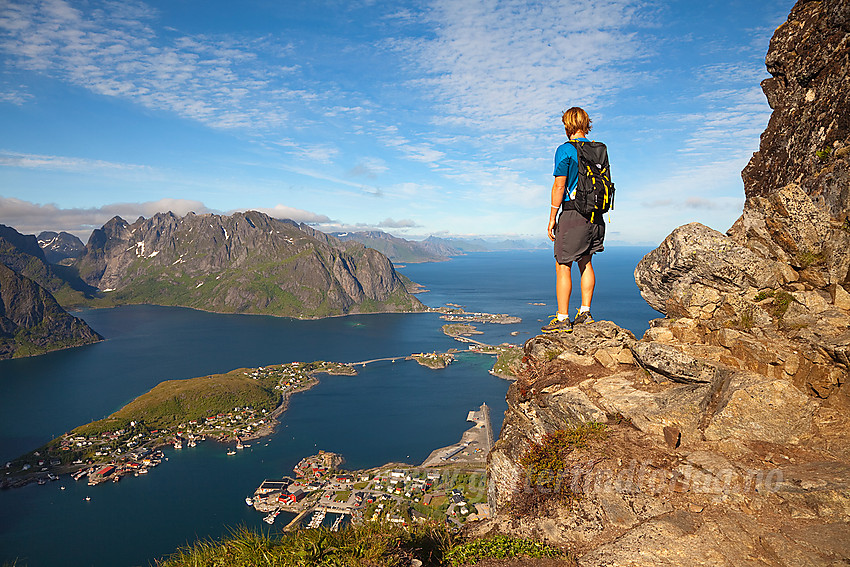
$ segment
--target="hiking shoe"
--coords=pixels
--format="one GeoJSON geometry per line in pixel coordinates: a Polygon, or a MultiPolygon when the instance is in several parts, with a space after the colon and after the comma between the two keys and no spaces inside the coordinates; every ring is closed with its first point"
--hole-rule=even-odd
{"type": "Polygon", "coordinates": [[[582,324],[593,323],[594,321],[589,311],[584,312],[579,312],[575,318],[573,322],[574,325],[578,324],[582,324]]]}
{"type": "Polygon", "coordinates": [[[559,321],[556,315],[550,322],[550,323],[542,327],[541,330],[544,333],[568,333],[572,332],[572,323],[567,319],[559,321]]]}

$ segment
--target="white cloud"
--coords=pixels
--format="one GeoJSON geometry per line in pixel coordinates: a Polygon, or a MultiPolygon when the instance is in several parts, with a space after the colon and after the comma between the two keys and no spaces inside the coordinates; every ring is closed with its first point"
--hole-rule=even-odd
{"type": "Polygon", "coordinates": [[[438,161],[445,156],[444,152],[434,149],[429,143],[415,143],[402,136],[395,134],[395,126],[389,129],[390,134],[379,136],[379,138],[386,146],[395,148],[401,152],[408,158],[414,161],[430,164],[438,161]]]}
{"type": "Polygon", "coordinates": [[[628,30],[641,3],[636,0],[600,0],[580,3],[572,0],[539,1],[529,0],[437,0],[429,15],[437,37],[430,41],[409,43],[406,47],[415,54],[427,76],[417,84],[440,103],[441,116],[436,118],[444,123],[490,131],[530,132],[544,128],[568,102],[599,106],[612,94],[628,86],[633,80],[632,73],[621,65],[641,55],[638,34],[628,30]]]}
{"type": "Polygon", "coordinates": [[[73,157],[30,154],[5,150],[0,150],[0,167],[15,167],[19,168],[52,170],[77,173],[96,171],[152,171],[149,167],[142,165],[111,162],[107,161],[73,157]]]}
{"type": "Polygon", "coordinates": [[[338,148],[330,144],[309,144],[296,142],[292,140],[287,139],[272,142],[274,145],[285,148],[293,155],[304,161],[323,163],[332,163],[334,158],[341,152],[338,148]]]}
{"type": "MultiPolygon", "coordinates": [[[[221,214],[221,211],[209,208],[201,201],[186,199],[165,198],[154,201],[135,203],[111,203],[99,207],[63,208],[53,203],[39,204],[14,198],[0,197],[0,224],[11,226],[23,234],[36,234],[45,230],[70,232],[85,241],[93,229],[99,228],[115,215],[133,223],[139,216],[150,218],[156,214],[169,211],[179,216],[184,216],[191,212],[198,214],[221,214]]],[[[255,207],[241,210],[257,210],[275,218],[288,219],[308,223],[320,223],[331,222],[327,216],[300,209],[278,204],[273,207],[255,207]]],[[[226,212],[232,214],[235,210],[226,212]]]]}
{"type": "Polygon", "coordinates": [[[392,218],[388,218],[383,221],[379,222],[377,226],[381,228],[388,228],[403,229],[412,228],[420,226],[415,221],[408,219],[393,220],[392,218]]]}
{"type": "Polygon", "coordinates": [[[0,197],[0,223],[11,226],[23,234],[37,234],[43,230],[64,231],[74,234],[85,241],[93,229],[98,228],[114,216],[119,216],[132,223],[138,216],[151,217],[157,213],[170,211],[181,216],[191,212],[202,214],[216,212],[199,201],[166,198],[155,201],[136,203],[111,203],[99,207],[77,208],[63,208],[53,203],[39,204],[13,198],[0,197]]]}
{"type": "Polygon", "coordinates": [[[35,98],[31,94],[27,92],[25,86],[20,86],[16,87],[4,88],[0,93],[0,103],[5,103],[12,104],[16,106],[22,106],[27,103],[32,101],[35,98]]]}
{"type": "Polygon", "coordinates": [[[141,3],[132,4],[113,2],[95,3],[94,8],[86,13],[62,0],[43,0],[34,2],[5,1],[0,22],[0,48],[9,63],[21,69],[47,74],[101,95],[129,99],[148,108],[173,112],[184,118],[195,120],[214,128],[245,128],[270,129],[285,123],[293,102],[308,100],[315,96],[288,85],[293,69],[279,66],[276,73],[257,56],[261,50],[274,51],[276,46],[268,46],[269,38],[241,40],[203,36],[192,37],[159,35],[149,24],[157,16],[152,9],[141,3]]]}
{"type": "Polygon", "coordinates": [[[329,217],[309,211],[286,206],[281,204],[278,204],[273,207],[256,207],[242,210],[255,210],[266,214],[274,218],[283,219],[290,219],[297,222],[310,223],[325,223],[330,222],[329,217]]]}
{"type": "Polygon", "coordinates": [[[366,177],[370,179],[376,179],[380,174],[384,173],[389,169],[387,164],[383,159],[371,157],[366,157],[359,160],[355,167],[349,170],[349,175],[356,177],[366,177]]]}

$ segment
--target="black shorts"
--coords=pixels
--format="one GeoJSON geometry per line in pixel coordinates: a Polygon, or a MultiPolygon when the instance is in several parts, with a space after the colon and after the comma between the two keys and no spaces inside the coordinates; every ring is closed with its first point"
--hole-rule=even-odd
{"type": "Polygon", "coordinates": [[[573,209],[561,211],[555,230],[554,256],[558,263],[564,264],[579,260],[583,256],[590,255],[604,250],[603,244],[605,233],[605,222],[593,223],[573,209]]]}

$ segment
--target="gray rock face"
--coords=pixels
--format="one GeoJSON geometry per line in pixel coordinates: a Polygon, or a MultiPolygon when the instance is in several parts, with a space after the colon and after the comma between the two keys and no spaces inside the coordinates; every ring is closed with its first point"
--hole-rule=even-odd
{"type": "Polygon", "coordinates": [[[778,263],[769,261],[724,235],[698,223],[692,223],[675,229],[657,249],[646,255],[635,269],[635,279],[643,297],[653,308],[662,313],[676,317],[711,318],[725,295],[742,295],[749,290],[774,289],[783,285],[790,278],[795,278],[794,273],[778,263]]]}
{"type": "Polygon", "coordinates": [[[344,243],[305,226],[288,221],[280,221],[254,211],[227,216],[190,214],[180,218],[171,213],[158,214],[150,219],[138,219],[132,225],[117,217],[93,232],[83,256],[75,263],[82,277],[119,303],[148,303],[185,306],[224,312],[264,313],[293,316],[324,316],[358,312],[423,310],[422,304],[410,295],[386,257],[357,243],[344,243]]]}
{"type": "Polygon", "coordinates": [[[850,134],[850,102],[847,71],[850,64],[850,43],[846,40],[850,26],[850,8],[844,0],[827,0],[820,2],[800,1],[794,6],[787,21],[774,32],[766,58],[766,67],[771,76],[761,84],[773,112],[766,130],[762,135],[760,148],[743,172],[746,197],[766,196],[790,184],[800,184],[808,195],[833,218],[847,219],[846,208],[850,198],[850,171],[846,150],[841,157],[841,150],[847,147],[850,134]]]}

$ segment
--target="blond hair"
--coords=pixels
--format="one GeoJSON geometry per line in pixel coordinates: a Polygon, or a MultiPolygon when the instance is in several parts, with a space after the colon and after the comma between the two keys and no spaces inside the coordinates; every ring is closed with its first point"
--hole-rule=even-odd
{"type": "Polygon", "coordinates": [[[586,134],[590,132],[592,128],[592,121],[586,111],[579,107],[572,107],[564,112],[562,116],[562,121],[565,127],[567,135],[571,136],[580,131],[586,134]]]}

